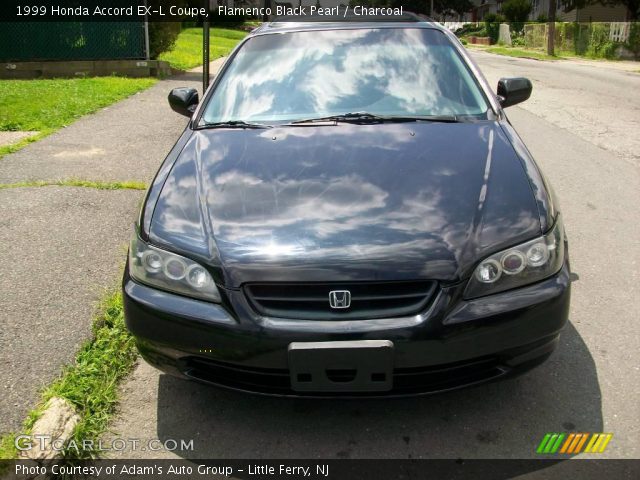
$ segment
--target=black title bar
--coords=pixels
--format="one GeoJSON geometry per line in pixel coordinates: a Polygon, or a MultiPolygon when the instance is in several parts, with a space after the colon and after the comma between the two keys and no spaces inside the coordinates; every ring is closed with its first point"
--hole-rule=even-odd
{"type": "Polygon", "coordinates": [[[218,22],[237,22],[244,18],[261,19],[265,18],[289,21],[413,21],[422,19],[413,14],[404,6],[397,4],[393,7],[375,7],[367,4],[374,3],[364,0],[362,5],[338,6],[334,5],[322,6],[322,0],[313,5],[301,6],[294,2],[278,3],[270,1],[251,1],[232,7],[221,1],[186,2],[185,0],[12,0],[1,0],[0,5],[0,22],[135,22],[142,21],[163,22],[201,21],[206,18],[218,22]]]}
{"type": "Polygon", "coordinates": [[[567,460],[555,458],[551,459],[505,460],[338,460],[250,460],[177,459],[173,460],[116,460],[108,459],[85,461],[44,461],[8,460],[0,461],[0,478],[18,479],[41,478],[130,479],[142,480],[160,478],[170,480],[226,478],[262,480],[325,479],[372,480],[416,479],[497,480],[508,479],[522,476],[528,480],[537,479],[563,479],[572,478],[584,480],[616,479],[621,480],[640,478],[640,460],[567,460]]]}

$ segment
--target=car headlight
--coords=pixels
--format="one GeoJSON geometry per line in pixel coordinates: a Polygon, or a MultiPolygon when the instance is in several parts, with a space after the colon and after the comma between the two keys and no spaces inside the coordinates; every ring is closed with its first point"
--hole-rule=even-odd
{"type": "Polygon", "coordinates": [[[558,272],[561,268],[564,261],[564,231],[560,216],[558,216],[554,226],[546,235],[520,245],[499,252],[488,257],[479,263],[467,285],[464,296],[466,298],[474,298],[499,292],[527,285],[544,279],[558,272]]]}
{"type": "Polygon", "coordinates": [[[143,242],[135,232],[129,248],[129,272],[132,278],[142,283],[165,290],[193,297],[215,302],[221,302],[220,294],[209,272],[201,265],[185,257],[159,249],[143,242]]]}

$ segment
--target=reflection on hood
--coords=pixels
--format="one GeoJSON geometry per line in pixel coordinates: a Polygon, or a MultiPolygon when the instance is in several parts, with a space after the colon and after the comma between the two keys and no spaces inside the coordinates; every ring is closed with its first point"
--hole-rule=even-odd
{"type": "Polygon", "coordinates": [[[468,272],[480,256],[540,235],[540,224],[536,202],[523,167],[497,124],[490,122],[451,124],[437,123],[287,127],[264,130],[198,130],[189,141],[167,179],[155,209],[151,227],[152,240],[214,264],[221,263],[225,282],[235,287],[246,281],[429,279],[455,281],[468,272]]]}

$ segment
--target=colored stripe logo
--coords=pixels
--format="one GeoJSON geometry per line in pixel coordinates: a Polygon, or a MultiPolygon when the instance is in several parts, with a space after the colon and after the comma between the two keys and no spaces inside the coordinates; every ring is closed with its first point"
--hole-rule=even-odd
{"type": "Polygon", "coordinates": [[[536,450],[537,454],[556,454],[603,453],[613,436],[612,433],[550,433],[546,433],[536,450]]]}

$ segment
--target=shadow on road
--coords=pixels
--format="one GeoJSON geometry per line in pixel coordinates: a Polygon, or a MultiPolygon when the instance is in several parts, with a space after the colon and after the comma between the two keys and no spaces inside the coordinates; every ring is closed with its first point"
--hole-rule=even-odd
{"type": "Polygon", "coordinates": [[[177,452],[187,458],[306,458],[536,458],[535,449],[545,433],[567,431],[602,432],[601,396],[594,362],[585,344],[573,325],[568,324],[561,338],[560,347],[546,363],[525,375],[505,381],[435,396],[404,399],[372,400],[339,400],[283,399],[249,395],[184,381],[165,375],[160,376],[159,387],[157,435],[159,439],[194,439],[195,452],[177,452]]]}

